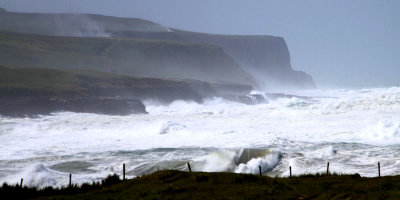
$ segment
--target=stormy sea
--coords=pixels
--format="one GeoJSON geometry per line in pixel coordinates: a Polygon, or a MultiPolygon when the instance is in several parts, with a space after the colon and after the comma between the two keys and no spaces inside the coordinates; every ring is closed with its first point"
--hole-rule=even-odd
{"type": "Polygon", "coordinates": [[[78,184],[100,180],[110,174],[122,174],[122,166],[126,163],[127,179],[160,170],[171,169],[188,171],[186,163],[190,163],[192,171],[250,173],[259,174],[259,165],[265,175],[282,177],[289,176],[289,165],[294,175],[313,173],[325,173],[328,161],[332,173],[351,174],[356,173],[369,177],[377,176],[377,163],[381,162],[381,172],[383,176],[400,174],[400,160],[396,160],[400,155],[400,88],[389,88],[312,90],[292,92],[288,94],[262,94],[269,101],[263,104],[247,105],[218,98],[207,99],[201,104],[183,101],[175,101],[168,105],[161,105],[153,101],[144,102],[148,114],[134,114],[127,116],[118,116],[65,112],[60,112],[45,116],[20,118],[0,117],[0,182],[15,184],[23,177],[25,185],[42,187],[49,186],[66,186],[71,173],[73,182],[78,184]]]}

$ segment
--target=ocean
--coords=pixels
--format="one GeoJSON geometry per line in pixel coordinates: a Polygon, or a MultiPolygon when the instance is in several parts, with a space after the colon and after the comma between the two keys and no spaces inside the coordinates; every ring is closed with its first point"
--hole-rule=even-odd
{"type": "Polygon", "coordinates": [[[148,101],[144,103],[149,114],[138,114],[127,116],[112,116],[64,112],[55,113],[49,116],[41,116],[34,118],[16,118],[0,117],[0,183],[17,184],[23,177],[24,185],[41,187],[50,186],[62,187],[68,184],[70,172],[74,183],[80,184],[86,182],[98,181],[113,173],[122,174],[122,165],[126,163],[127,179],[165,169],[188,170],[186,163],[190,163],[193,171],[219,172],[223,171],[259,174],[259,165],[265,175],[282,177],[289,176],[289,165],[294,175],[322,173],[326,173],[326,166],[329,161],[331,173],[351,174],[358,173],[362,176],[373,177],[378,175],[377,162],[381,162],[381,172],[383,176],[400,174],[400,88],[390,88],[309,90],[292,92],[288,95],[267,96],[268,103],[253,105],[247,105],[216,98],[208,99],[203,103],[176,101],[167,106],[148,101]]]}

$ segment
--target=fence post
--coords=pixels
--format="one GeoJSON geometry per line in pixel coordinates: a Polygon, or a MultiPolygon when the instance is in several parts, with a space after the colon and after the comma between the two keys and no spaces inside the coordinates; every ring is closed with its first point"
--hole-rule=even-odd
{"type": "Polygon", "coordinates": [[[329,167],[330,163],[328,161],[327,166],[327,175],[329,175],[329,167]]]}
{"type": "Polygon", "coordinates": [[[292,169],[290,165],[289,167],[290,175],[290,179],[292,176],[292,169]]]}
{"type": "Polygon", "coordinates": [[[262,176],[262,173],[261,166],[259,166],[259,175],[262,176]]]}
{"type": "Polygon", "coordinates": [[[126,174],[126,170],[125,163],[123,163],[123,179],[121,180],[125,180],[126,174]]]}
{"type": "Polygon", "coordinates": [[[23,186],[23,178],[21,178],[20,185],[21,189],[23,186]]]}
{"type": "Polygon", "coordinates": [[[187,163],[187,165],[190,173],[191,172],[192,172],[191,168],[190,163],[187,163]]]}
{"type": "Polygon", "coordinates": [[[72,186],[72,174],[69,174],[69,188],[73,187],[72,186]]]}
{"type": "Polygon", "coordinates": [[[378,164],[378,176],[381,177],[380,163],[379,161],[378,164]]]}

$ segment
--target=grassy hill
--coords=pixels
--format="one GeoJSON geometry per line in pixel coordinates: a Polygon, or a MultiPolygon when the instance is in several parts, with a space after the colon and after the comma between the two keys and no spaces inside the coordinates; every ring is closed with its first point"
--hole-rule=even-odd
{"type": "Polygon", "coordinates": [[[14,69],[0,66],[0,89],[23,89],[43,91],[77,91],[83,89],[80,85],[80,82],[76,75],[72,72],[56,70],[49,69],[31,68],[18,68],[14,69]]]}
{"type": "Polygon", "coordinates": [[[62,69],[88,69],[140,77],[164,78],[191,79],[213,82],[223,82],[247,84],[252,83],[252,77],[245,72],[228,56],[224,52],[220,47],[209,45],[189,43],[185,42],[135,39],[92,38],[72,37],[61,37],[24,34],[12,32],[0,31],[0,65],[4,65],[16,67],[32,67],[62,69]]]}
{"type": "Polygon", "coordinates": [[[379,199],[400,199],[400,177],[398,176],[375,178],[364,178],[357,175],[307,175],[289,178],[274,178],[262,176],[228,173],[203,173],[199,172],[193,173],[174,171],[161,171],[153,174],[136,178],[129,180],[121,181],[116,177],[109,177],[102,185],[98,184],[91,185],[86,184],[81,187],[66,188],[59,190],[55,190],[48,188],[38,192],[34,189],[4,186],[0,190],[0,195],[23,198],[38,199],[283,199],[318,199],[322,200],[331,199],[358,199],[356,200],[368,199],[372,200],[379,199]]]}

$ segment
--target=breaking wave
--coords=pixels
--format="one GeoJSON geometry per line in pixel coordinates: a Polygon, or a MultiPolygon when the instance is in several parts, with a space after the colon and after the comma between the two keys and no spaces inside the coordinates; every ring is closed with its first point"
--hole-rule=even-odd
{"type": "Polygon", "coordinates": [[[267,149],[254,149],[244,148],[246,149],[234,150],[221,150],[193,160],[192,162],[194,170],[199,171],[214,172],[218,172],[227,171],[239,173],[244,173],[259,174],[259,167],[260,165],[263,173],[267,172],[277,166],[282,156],[280,152],[271,152],[267,149]]]}

